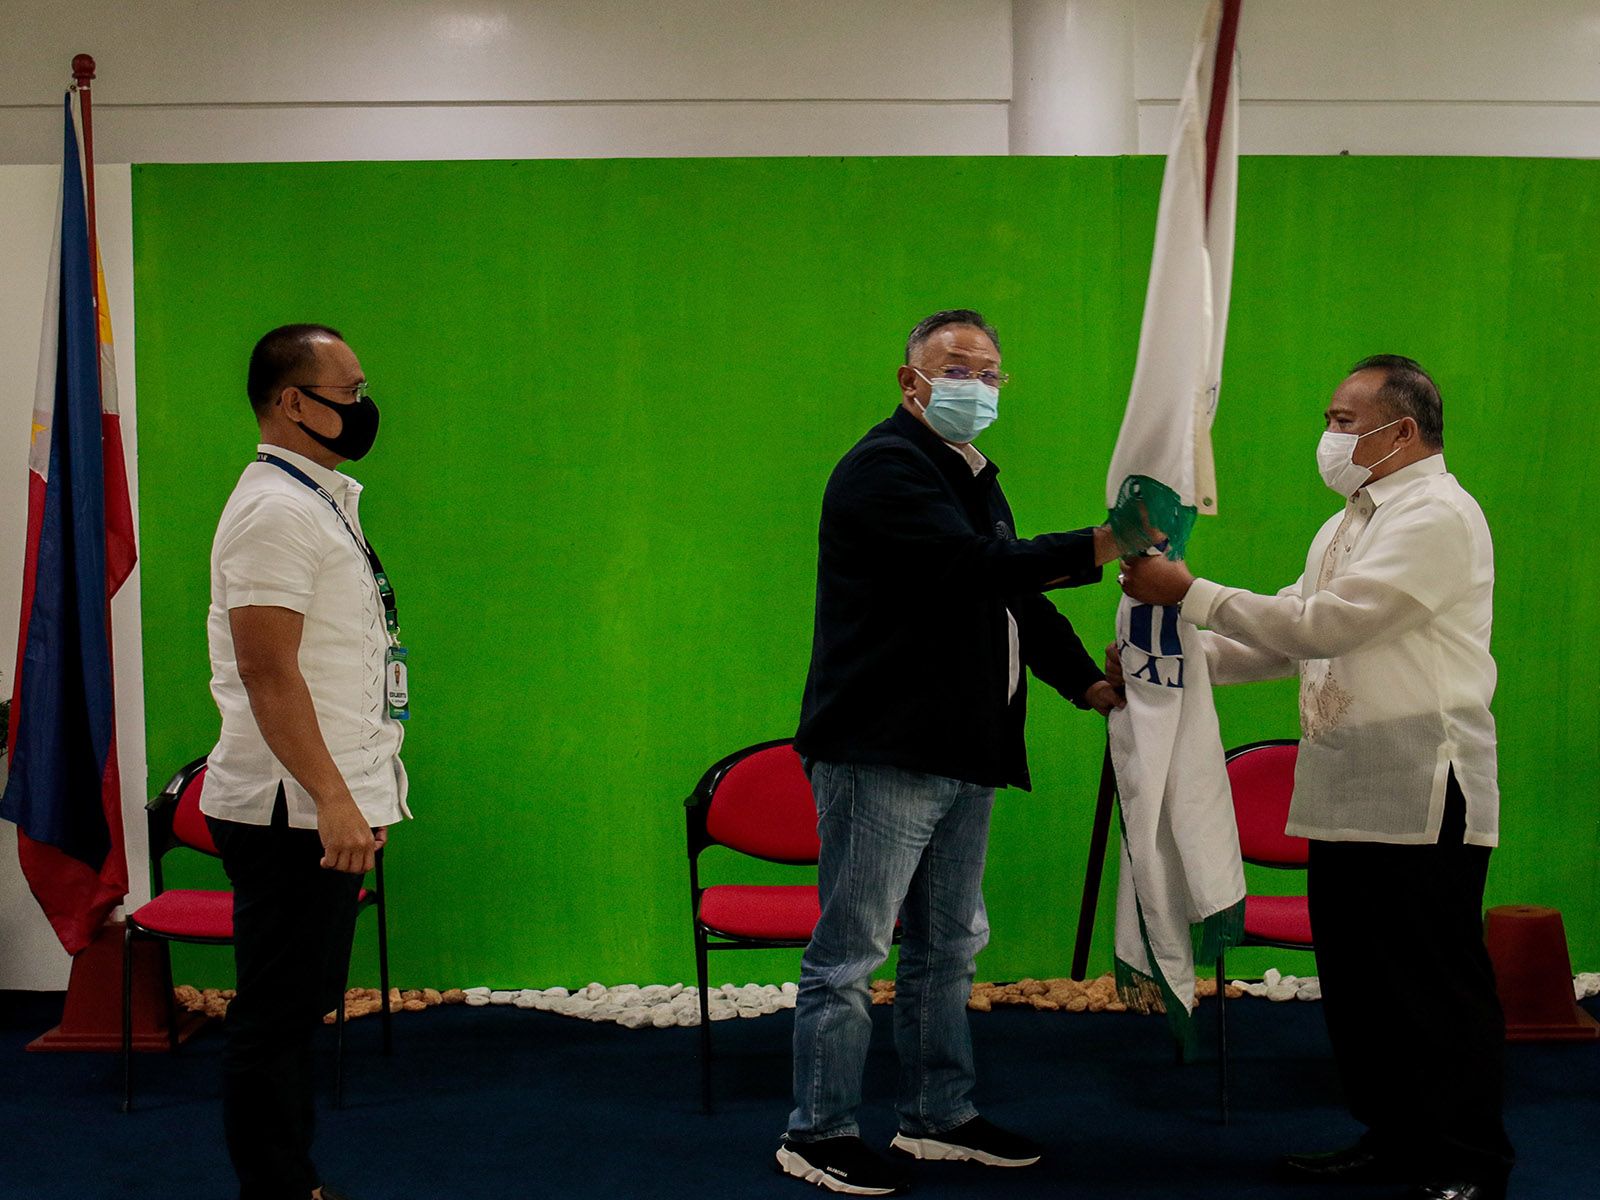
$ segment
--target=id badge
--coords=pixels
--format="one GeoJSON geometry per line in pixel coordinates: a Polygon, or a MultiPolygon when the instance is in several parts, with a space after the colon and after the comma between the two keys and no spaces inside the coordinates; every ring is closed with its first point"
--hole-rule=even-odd
{"type": "Polygon", "coordinates": [[[409,705],[407,651],[405,646],[395,643],[387,649],[385,665],[385,683],[388,714],[391,719],[406,721],[409,717],[409,705]]]}

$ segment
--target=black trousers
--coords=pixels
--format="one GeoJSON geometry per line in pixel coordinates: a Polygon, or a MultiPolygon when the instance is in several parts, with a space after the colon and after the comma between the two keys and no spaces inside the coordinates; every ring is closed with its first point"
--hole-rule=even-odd
{"type": "Polygon", "coordinates": [[[1308,893],[1325,1017],[1349,1110],[1369,1129],[1362,1141],[1375,1151],[1396,1156],[1419,1179],[1503,1184],[1514,1156],[1503,1125],[1504,1023],[1482,929],[1482,905],[1490,848],[1464,845],[1465,805],[1452,771],[1439,840],[1431,845],[1311,841],[1308,893]]]}
{"type": "Polygon", "coordinates": [[[310,1155],[313,1133],[313,1038],[323,1015],[337,1007],[347,976],[361,876],[321,869],[322,846],[316,830],[289,829],[281,789],[270,826],[257,826],[207,818],[234,892],[236,994],[227,1011],[223,1063],[223,1110],[226,1141],[240,1183],[240,1200],[307,1200],[321,1181],[310,1155]]]}

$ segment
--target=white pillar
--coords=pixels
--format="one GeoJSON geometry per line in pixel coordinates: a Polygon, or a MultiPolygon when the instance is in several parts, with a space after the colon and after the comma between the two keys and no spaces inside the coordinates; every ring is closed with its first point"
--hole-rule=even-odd
{"type": "Polygon", "coordinates": [[[1137,153],[1137,112],[1133,75],[1133,5],[1130,0],[1012,0],[1013,78],[1008,147],[1012,155],[1113,155],[1137,153]]]}

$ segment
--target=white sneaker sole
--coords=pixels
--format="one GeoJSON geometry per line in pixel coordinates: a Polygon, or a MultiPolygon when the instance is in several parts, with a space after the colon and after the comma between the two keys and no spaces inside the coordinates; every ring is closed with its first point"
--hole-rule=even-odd
{"type": "Polygon", "coordinates": [[[890,1195],[895,1193],[896,1188],[872,1187],[851,1184],[811,1164],[799,1154],[785,1147],[780,1147],[776,1153],[777,1162],[785,1174],[835,1192],[854,1195],[890,1195]]]}
{"type": "Polygon", "coordinates": [[[891,1147],[920,1160],[937,1161],[971,1161],[987,1166],[1008,1167],[1012,1168],[1029,1166],[1038,1162],[1041,1156],[1037,1155],[1025,1158],[1006,1158],[981,1150],[941,1141],[934,1137],[914,1138],[899,1132],[891,1143],[891,1147]]]}

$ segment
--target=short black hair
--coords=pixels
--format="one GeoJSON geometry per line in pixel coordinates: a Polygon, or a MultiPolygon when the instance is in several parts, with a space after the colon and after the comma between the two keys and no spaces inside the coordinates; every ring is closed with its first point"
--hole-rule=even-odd
{"type": "Polygon", "coordinates": [[[908,364],[914,352],[937,330],[948,325],[963,325],[978,328],[988,336],[999,351],[1000,342],[996,331],[980,312],[968,309],[941,310],[919,321],[908,336],[905,351],[905,360],[908,364]]]}
{"type": "Polygon", "coordinates": [[[1441,395],[1435,381],[1417,361],[1401,355],[1379,354],[1364,358],[1350,368],[1349,374],[1371,369],[1385,370],[1385,381],[1378,393],[1378,399],[1391,419],[1410,417],[1416,422],[1422,442],[1433,449],[1444,449],[1444,424],[1441,395]]]}
{"type": "Polygon", "coordinates": [[[298,323],[280,326],[263,335],[254,346],[250,357],[247,378],[247,392],[253,409],[258,417],[266,411],[292,375],[302,372],[314,363],[317,341],[328,338],[344,341],[342,333],[326,324],[298,323]]]}

